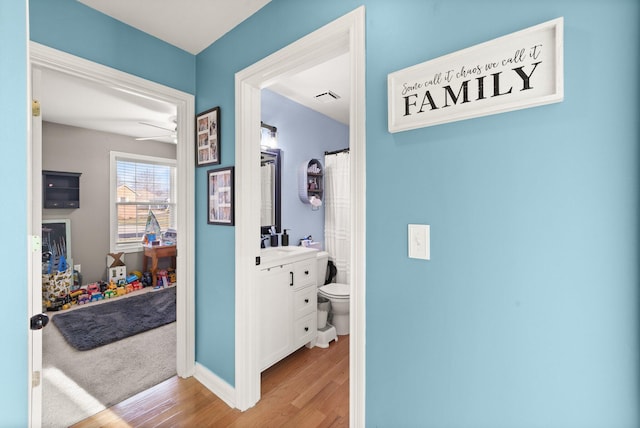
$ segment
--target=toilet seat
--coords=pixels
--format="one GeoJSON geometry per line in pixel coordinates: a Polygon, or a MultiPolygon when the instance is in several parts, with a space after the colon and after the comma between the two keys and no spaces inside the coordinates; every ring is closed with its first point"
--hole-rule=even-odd
{"type": "Polygon", "coordinates": [[[350,287],[348,284],[336,283],[331,283],[326,285],[322,286],[318,289],[320,293],[327,297],[339,299],[348,299],[350,295],[350,287]]]}

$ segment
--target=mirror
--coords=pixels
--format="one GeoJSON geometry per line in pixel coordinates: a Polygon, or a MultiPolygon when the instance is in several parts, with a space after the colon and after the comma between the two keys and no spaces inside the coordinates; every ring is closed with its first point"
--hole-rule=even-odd
{"type": "Polygon", "coordinates": [[[269,229],[274,225],[276,229],[276,233],[281,233],[281,149],[262,148],[261,154],[261,234],[269,234],[269,229]]]}

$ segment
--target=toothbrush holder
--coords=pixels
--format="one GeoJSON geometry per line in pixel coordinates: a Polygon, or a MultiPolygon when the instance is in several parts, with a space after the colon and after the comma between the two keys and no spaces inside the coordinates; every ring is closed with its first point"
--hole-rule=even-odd
{"type": "Polygon", "coordinates": [[[270,236],[270,246],[273,247],[278,247],[279,243],[279,236],[276,234],[270,236]]]}

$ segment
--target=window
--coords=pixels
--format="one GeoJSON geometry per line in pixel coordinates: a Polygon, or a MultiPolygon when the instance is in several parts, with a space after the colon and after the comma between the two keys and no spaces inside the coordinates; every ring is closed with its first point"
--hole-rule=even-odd
{"type": "Polygon", "coordinates": [[[130,252],[140,250],[150,210],[155,216],[163,232],[171,228],[176,229],[176,161],[172,159],[159,158],[118,152],[111,152],[111,184],[110,188],[111,222],[111,250],[130,252]]]}

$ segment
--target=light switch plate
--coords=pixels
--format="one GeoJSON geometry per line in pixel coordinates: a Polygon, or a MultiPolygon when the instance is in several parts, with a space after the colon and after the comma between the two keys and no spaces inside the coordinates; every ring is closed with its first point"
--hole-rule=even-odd
{"type": "Polygon", "coordinates": [[[430,260],[430,225],[412,224],[408,224],[408,246],[409,258],[415,258],[419,259],[430,260]]]}

